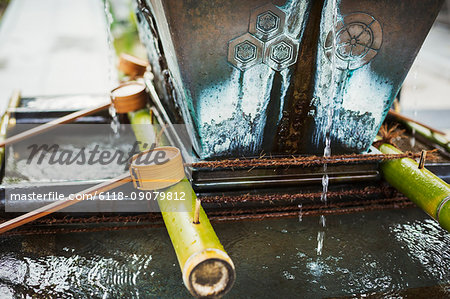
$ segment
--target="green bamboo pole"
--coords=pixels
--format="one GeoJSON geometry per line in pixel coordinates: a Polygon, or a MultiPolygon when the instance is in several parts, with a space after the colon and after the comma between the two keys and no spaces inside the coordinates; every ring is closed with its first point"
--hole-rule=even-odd
{"type": "MultiPolygon", "coordinates": [[[[186,176],[180,183],[160,191],[176,193],[186,192],[186,201],[176,201],[158,200],[163,219],[176,253],[182,273],[184,283],[193,296],[200,297],[220,297],[230,290],[234,282],[235,276],[234,264],[224,249],[210,223],[204,210],[200,207],[200,220],[198,224],[194,224],[194,209],[197,196],[187,180],[186,176]]],[[[156,133],[147,127],[141,126],[153,124],[152,117],[147,109],[129,113],[128,115],[137,139],[141,144],[146,143],[150,144],[155,142],[156,133]]]]}
{"type": "Polygon", "coordinates": [[[404,125],[410,130],[420,135],[424,138],[440,146],[446,151],[450,154],[450,141],[444,135],[434,132],[431,131],[431,130],[416,123],[401,120],[404,125]]]}
{"type": "MultiPolygon", "coordinates": [[[[8,126],[11,124],[11,125],[15,125],[15,119],[11,117],[11,110],[15,108],[20,104],[21,96],[20,92],[19,90],[15,90],[10,98],[7,109],[1,118],[0,123],[0,142],[6,140],[8,126]]],[[[5,151],[5,147],[0,147],[0,167],[2,164],[4,159],[5,151]]]]}
{"type": "MultiPolygon", "coordinates": [[[[425,168],[419,169],[417,162],[409,158],[404,158],[395,160],[388,160],[381,163],[381,168],[384,178],[394,187],[401,192],[433,218],[446,230],[450,232],[450,186],[431,172],[425,168]]],[[[385,154],[400,154],[402,152],[393,146],[388,144],[382,144],[378,149],[385,154]]]]}

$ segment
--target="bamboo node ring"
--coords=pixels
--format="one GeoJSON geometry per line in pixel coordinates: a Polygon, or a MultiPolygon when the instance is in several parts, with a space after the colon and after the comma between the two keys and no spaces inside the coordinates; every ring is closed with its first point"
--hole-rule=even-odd
{"type": "Polygon", "coordinates": [[[436,220],[439,224],[440,219],[439,218],[441,211],[445,205],[449,202],[450,202],[450,195],[449,195],[443,199],[439,205],[436,211],[436,220]]]}

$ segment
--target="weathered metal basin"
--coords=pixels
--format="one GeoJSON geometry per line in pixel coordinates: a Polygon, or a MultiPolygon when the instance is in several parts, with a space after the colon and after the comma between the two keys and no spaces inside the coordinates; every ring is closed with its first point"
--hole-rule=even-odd
{"type": "Polygon", "coordinates": [[[388,1],[352,0],[339,0],[335,8],[337,22],[333,22],[333,1],[322,0],[316,1],[217,0],[209,1],[175,0],[137,0],[137,12],[141,39],[146,45],[154,76],[154,84],[163,105],[173,123],[186,123],[191,130],[194,147],[199,158],[257,156],[264,152],[274,154],[299,153],[323,153],[329,111],[333,111],[330,135],[333,152],[364,152],[369,148],[442,4],[441,0],[388,1]],[[337,45],[333,52],[333,39],[337,45]]]}

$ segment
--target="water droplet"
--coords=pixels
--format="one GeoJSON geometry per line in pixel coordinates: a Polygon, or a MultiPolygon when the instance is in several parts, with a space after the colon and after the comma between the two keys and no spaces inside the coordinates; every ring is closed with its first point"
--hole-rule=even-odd
{"type": "Polygon", "coordinates": [[[316,252],[317,250],[317,255],[322,255],[323,245],[325,232],[323,231],[319,231],[317,237],[317,247],[316,252]]]}
{"type": "Polygon", "coordinates": [[[287,271],[285,269],[282,273],[282,275],[285,279],[290,280],[294,280],[295,278],[295,276],[287,271]]]}

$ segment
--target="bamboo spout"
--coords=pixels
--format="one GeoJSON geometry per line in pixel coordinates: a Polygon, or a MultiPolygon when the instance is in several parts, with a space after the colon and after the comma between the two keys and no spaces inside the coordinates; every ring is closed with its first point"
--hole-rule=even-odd
{"type": "MultiPolygon", "coordinates": [[[[203,208],[199,206],[198,218],[199,218],[198,224],[194,224],[196,200],[196,194],[188,184],[189,180],[185,177],[181,182],[161,191],[167,192],[183,192],[193,194],[187,200],[177,203],[177,207],[180,211],[173,211],[173,202],[161,200],[158,201],[166,227],[170,237],[176,253],[182,273],[183,280],[185,285],[192,295],[196,297],[220,297],[227,293],[231,288],[235,279],[235,269],[232,261],[221,244],[203,208]]],[[[156,140],[156,134],[142,129],[142,124],[152,124],[152,118],[150,114],[147,110],[141,110],[135,113],[129,113],[128,115],[138,141],[150,144],[156,140]]]]}
{"type": "MultiPolygon", "coordinates": [[[[412,201],[440,224],[440,226],[450,232],[450,186],[431,172],[425,168],[419,169],[417,162],[409,158],[385,161],[381,163],[381,168],[384,178],[393,186],[405,195],[412,201]]],[[[402,152],[391,145],[383,144],[378,149],[385,154],[398,154],[402,152]]]]}

